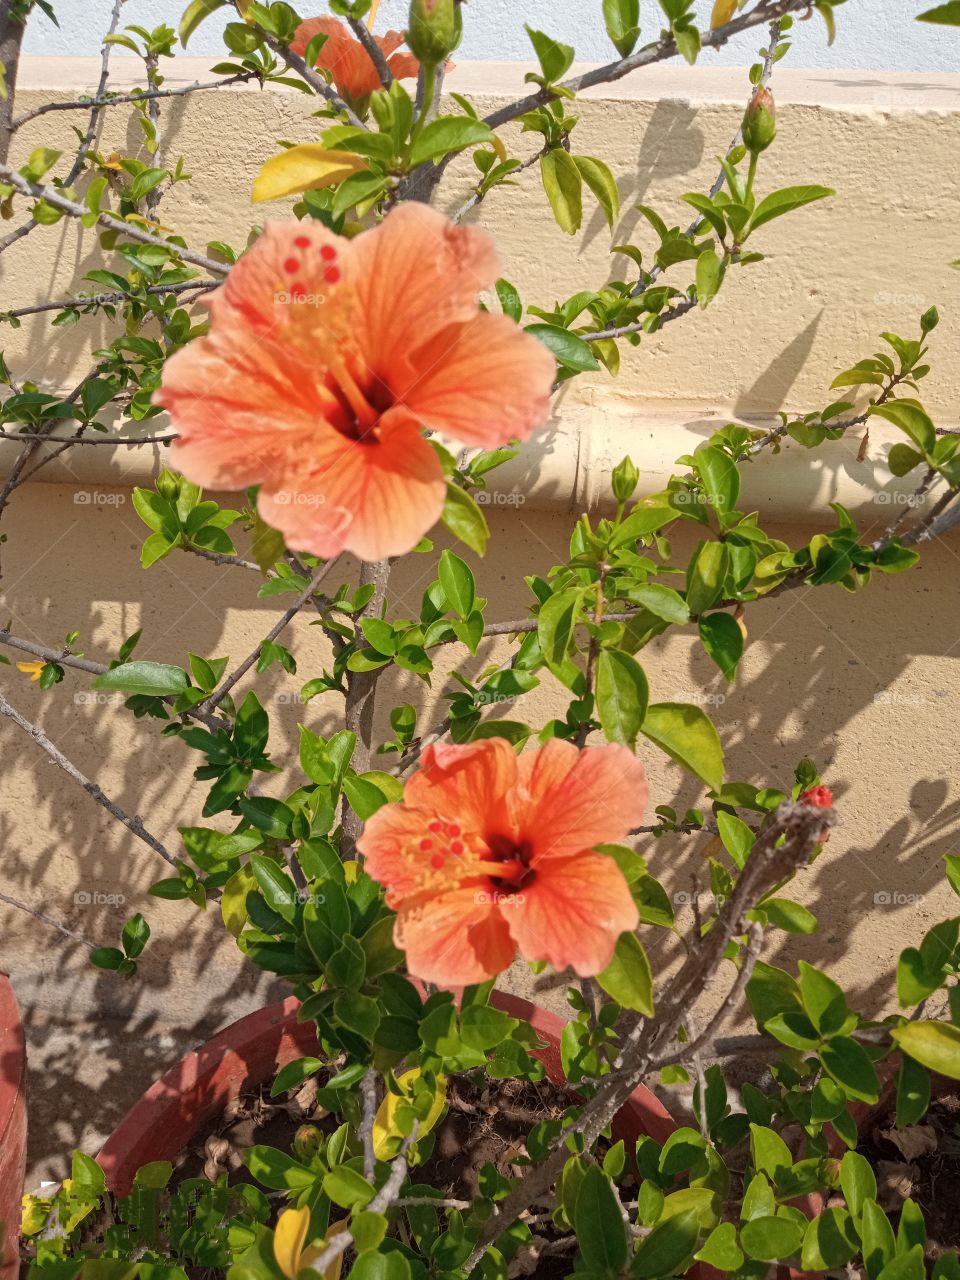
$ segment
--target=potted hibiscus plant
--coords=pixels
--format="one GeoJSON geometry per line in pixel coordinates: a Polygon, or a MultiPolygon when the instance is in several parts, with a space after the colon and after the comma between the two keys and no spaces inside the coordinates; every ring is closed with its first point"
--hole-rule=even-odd
{"type": "MultiPolygon", "coordinates": [[[[562,1274],[654,1280],[700,1268],[757,1278],[776,1265],[830,1274],[860,1264],[870,1280],[922,1280],[928,1273],[924,1211],[910,1198],[891,1219],[859,1140],[856,1112],[894,1088],[896,1125],[916,1126],[931,1102],[930,1071],[960,1079],[959,918],[938,924],[897,969],[902,1013],[880,1020],[856,1010],[824,970],[802,963],[793,974],[762,960],[770,934],[817,929],[788,886],[819,854],[836,819],[832,793],[806,759],[787,788],[728,778],[719,734],[702,707],[658,698],[643,668],[643,649],[671,628],[691,628],[725,679],[735,679],[753,602],[804,586],[867,590],[873,574],[910,571],[925,544],[960,522],[958,438],[938,430],[918,399],[935,309],[834,383],[868,391],[863,408],[844,398],[763,431],[731,423],[684,455],[664,490],[638,497],[639,471],[628,457],[611,473],[611,515],[576,521],[565,561],[527,580],[531,603],[523,618],[491,622],[470,564],[490,537],[478,497],[548,415],[552,391],[588,370],[616,372],[623,351],[712,300],[746,266],[762,270],[755,232],[831,192],[815,185],[764,192],[762,158],[777,136],[769,78],[801,0],[718,1],[709,30],[699,30],[691,0],[661,0],[664,31],[640,48],[639,0],[604,0],[601,9],[617,59],[571,78],[574,49],[531,29],[538,66],[529,93],[483,120],[468,98],[440,94],[466,16],[458,0],[412,0],[405,37],[376,35],[372,0],[330,0],[331,16],[305,20],[286,2],[194,0],[180,19],[182,43],[211,12],[232,6],[220,81],[297,82],[309,93],[320,141],[282,149],[251,181],[255,199],[295,198],[289,217],[256,230],[249,245],[195,249],[157,220],[157,206],[175,172],[128,156],[119,178],[93,146],[98,115],[116,104],[103,81],[69,172],[52,150],[0,168],[0,191],[29,236],[66,217],[99,229],[115,289],[50,302],[57,320],[107,314],[123,324],[70,398],[21,385],[5,365],[4,435],[23,450],[0,495],[0,514],[47,453],[95,441],[106,405],[164,427],[171,465],[135,494],[146,567],[184,553],[243,569],[285,607],[270,631],[244,659],[185,651],[182,666],[138,658],[139,632],[103,664],[80,655],[75,632],[58,648],[0,630],[0,642],[52,696],[69,675],[126,697],[126,709],[194,753],[201,820],[162,837],[120,808],[1,692],[0,710],[168,866],[151,893],[221,919],[250,963],[289,982],[295,1000],[257,1026],[245,1072],[217,1117],[186,1093],[174,1100],[189,1141],[121,1173],[116,1140],[95,1160],[79,1152],[58,1191],[24,1200],[24,1252],[34,1275],[229,1273],[233,1280],[351,1274],[362,1280],[562,1274]],[[686,196],[697,217],[685,232],[648,208],[654,255],[626,246],[632,273],[545,310],[518,297],[474,211],[533,164],[561,228],[579,228],[585,192],[615,222],[620,198],[607,165],[576,150],[576,92],[660,59],[697,54],[761,24],[769,31],[740,132],[727,151],[715,189],[686,196]],[[809,542],[791,547],[740,506],[741,470],[760,454],[839,439],[878,416],[904,433],[888,462],[930,505],[869,539],[845,509],[809,542]],[[308,619],[329,639],[329,666],[300,692],[338,705],[339,729],[323,736],[301,723],[298,761],[278,760],[256,678],[272,666],[297,674],[284,632],[308,619]],[[654,930],[681,932],[673,903],[646,862],[655,840],[690,849],[705,834],[716,852],[690,860],[704,878],[678,970],[656,988],[644,944],[654,930]],[[376,718],[392,670],[425,680],[448,645],[472,656],[493,635],[513,637],[509,659],[451,688],[447,715],[429,724],[406,702],[376,718]],[[570,1022],[557,1028],[494,989],[516,956],[569,975],[570,1022]],[[734,1108],[721,1064],[723,1026],[747,1006],[758,1027],[747,1049],[771,1063],[762,1087],[745,1084],[734,1108]],[[649,802],[645,758],[662,751],[704,786],[705,804],[682,814],[649,802]],[[565,715],[539,725],[486,713],[550,680],[569,693],[565,715]],[[640,1088],[654,1076],[694,1084],[691,1123],[672,1124],[640,1088]],[[416,614],[391,596],[391,562],[414,553],[432,567],[416,614]],[[470,149],[477,173],[453,217],[436,210],[455,156],[470,149]],[[544,140],[535,156],[512,157],[499,131],[514,119],[544,140]],[[681,561],[668,539],[683,524],[700,538],[681,561]],[[455,544],[434,547],[438,521],[455,544]]],[[[173,29],[112,31],[144,58],[146,84],[130,106],[156,143],[160,57],[173,52],[173,29]]],[[[93,964],[132,979],[151,935],[138,912],[93,964]]],[[[947,1246],[931,1266],[934,1280],[957,1280],[960,1258],[947,1246]]],[[[960,861],[947,857],[946,876],[960,890],[960,861]]],[[[829,25],[840,0],[816,0],[829,25]]],[[[31,4],[2,10],[22,25],[31,4]]]]}

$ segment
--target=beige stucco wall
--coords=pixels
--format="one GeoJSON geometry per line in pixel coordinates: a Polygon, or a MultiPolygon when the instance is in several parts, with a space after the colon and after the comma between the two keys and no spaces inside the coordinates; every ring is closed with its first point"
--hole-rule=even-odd
{"type": "MultiPolygon", "coordinates": [[[[958,277],[945,264],[958,255],[953,160],[960,152],[960,77],[843,77],[782,71],[778,76],[782,135],[763,170],[763,183],[824,182],[839,196],[762,232],[769,260],[731,277],[717,305],[666,329],[626,356],[621,379],[585,378],[562,397],[555,423],[499,484],[526,502],[492,508],[493,545],[477,576],[495,619],[523,616],[528,600],[518,572],[543,572],[564,555],[573,512],[602,503],[608,462],[631,450],[655,489],[672,460],[726,417],[821,406],[834,372],[871,351],[881,328],[913,333],[917,312],[936,302],[943,312],[925,398],[944,424],[960,417],[958,277]]],[[[957,544],[930,547],[919,570],[903,578],[880,579],[856,599],[838,589],[796,592],[748,610],[751,642],[736,686],[727,690],[690,635],[654,643],[645,658],[656,699],[703,700],[722,730],[731,777],[785,786],[800,755],[813,755],[836,792],[843,823],[797,890],[824,926],[816,938],[774,942],[774,955],[824,964],[868,1003],[888,1003],[896,953],[953,906],[939,880],[938,859],[957,845],[959,718],[957,544]]],[[[55,1109],[36,1099],[34,1169],[56,1169],[58,1151],[80,1140],[89,1149],[173,1051],[265,998],[213,918],[144,897],[164,866],[59,775],[47,758],[6,722],[0,725],[0,840],[6,889],[96,943],[111,943],[131,911],[145,908],[156,934],[137,981],[129,986],[89,970],[80,947],[0,904],[0,966],[11,970],[29,1019],[33,1055],[59,1079],[55,1109]],[[77,894],[123,895],[124,903],[78,903],[77,894]]],[[[75,628],[89,657],[108,659],[122,636],[144,626],[141,656],[181,663],[187,650],[239,659],[264,636],[280,605],[257,600],[254,576],[178,555],[143,573],[137,558],[144,531],[129,502],[129,488],[155,466],[153,452],[89,450],[19,492],[5,517],[0,616],[28,638],[54,645],[75,628]]],[[[710,181],[742,111],[743,76],[729,71],[657,69],[581,103],[580,149],[609,159],[620,182],[626,213],[614,243],[633,231],[645,243],[632,200],[663,204],[710,181]]],[[[239,90],[164,107],[166,144],[196,177],[167,196],[164,217],[199,247],[213,237],[240,242],[252,216],[247,200],[252,175],[279,138],[311,138],[307,99],[288,92],[239,90]]],[[[0,666],[7,695],[120,803],[173,845],[175,826],[199,822],[202,796],[191,782],[192,755],[109,704],[87,698],[87,681],[73,673],[51,694],[0,666]]],[[[544,302],[605,279],[611,238],[598,216],[573,240],[554,229],[530,174],[521,191],[495,192],[480,213],[504,252],[505,271],[530,301],[544,302]]],[[[751,501],[782,513],[774,529],[797,544],[809,536],[828,499],[859,495],[854,505],[879,531],[890,519],[891,503],[876,501],[879,432],[864,463],[856,462],[856,444],[837,444],[824,462],[794,448],[754,469],[751,501]]],[[[35,233],[0,257],[0,308],[67,293],[99,259],[93,234],[62,225],[35,233]]],[[[326,661],[323,637],[304,622],[289,632],[300,673],[265,677],[264,699],[283,730],[274,752],[290,772],[268,785],[275,795],[297,779],[293,743],[298,719],[323,732],[335,723],[336,701],[297,705],[294,694],[326,661]]],[[[108,328],[92,320],[57,335],[39,318],[2,341],[17,376],[68,386],[108,328]]],[[[93,63],[76,60],[55,67],[26,61],[20,110],[93,82],[93,63]]],[[[653,869],[680,893],[703,858],[696,842],[663,841],[649,849],[653,869]]],[[[656,752],[647,753],[655,803],[692,804],[698,790],[656,752]]],[[[431,562],[414,557],[397,572],[390,591],[397,612],[416,608],[431,562]]],[[[517,68],[463,66],[458,73],[464,91],[522,80],[517,68]]],[[[547,681],[529,697],[523,713],[535,723],[558,713],[565,697],[547,681]]],[[[390,685],[405,699],[442,706],[442,669],[429,689],[403,679],[390,685]]],[[[128,116],[121,108],[109,113],[103,150],[134,145],[128,116]]],[[[55,115],[17,141],[24,152],[68,125],[55,115]]],[[[465,671],[507,651],[490,642],[465,671]]],[[[171,74],[169,85],[206,74],[190,65],[171,74]]],[[[662,972],[672,955],[655,937],[650,944],[662,972]]],[[[448,200],[454,208],[464,187],[455,179],[448,200]]]]}

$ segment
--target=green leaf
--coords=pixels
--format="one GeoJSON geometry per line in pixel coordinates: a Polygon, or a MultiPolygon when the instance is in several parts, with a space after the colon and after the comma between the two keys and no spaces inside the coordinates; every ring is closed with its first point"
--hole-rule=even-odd
{"type": "Polygon", "coordinates": [[[904,431],[922,453],[930,455],[936,446],[937,441],[935,425],[918,401],[908,398],[904,398],[887,403],[871,405],[868,411],[871,416],[879,416],[889,421],[904,431]]]}
{"type": "Polygon", "coordinates": [[[900,1253],[888,1263],[880,1274],[877,1280],[924,1280],[926,1273],[923,1244],[916,1244],[906,1252],[900,1253]]]}
{"type": "Polygon", "coordinates": [[[718,831],[723,845],[738,869],[742,869],[755,841],[755,836],[752,830],[738,817],[721,810],[717,814],[718,831]]]}
{"type": "Polygon", "coordinates": [[[918,15],[917,20],[923,22],[947,25],[960,26],[960,0],[948,0],[948,2],[937,6],[918,15]]]}
{"type": "Polygon", "coordinates": [[[724,769],[724,758],[719,736],[713,723],[699,707],[689,704],[667,702],[649,706],[641,731],[675,761],[699,778],[712,790],[719,790],[723,783],[724,769]]]}
{"type": "Polygon", "coordinates": [[[450,532],[479,556],[484,556],[489,538],[489,529],[484,516],[477,505],[467,492],[452,482],[448,482],[446,499],[441,518],[443,524],[450,532]]]}
{"type": "Polygon", "coordinates": [[[702,251],[697,260],[696,273],[696,283],[698,304],[701,309],[705,309],[719,291],[724,275],[724,263],[713,248],[702,251]]]}
{"type": "Polygon", "coordinates": [[[561,665],[566,658],[572,643],[575,629],[581,615],[583,599],[583,589],[578,587],[564,590],[552,595],[541,607],[538,617],[538,636],[544,659],[552,668],[561,665]]]}
{"type": "Polygon", "coordinates": [[[224,5],[227,0],[192,0],[181,19],[179,29],[179,37],[181,45],[185,48],[190,37],[204,19],[210,14],[224,5]]]}
{"type": "Polygon", "coordinates": [[[601,650],[597,660],[596,677],[596,699],[601,724],[609,741],[634,747],[647,711],[649,692],[645,671],[631,655],[615,649],[601,650]]]}
{"type": "Polygon", "coordinates": [[[536,53],[545,80],[553,84],[564,75],[572,64],[574,57],[574,49],[555,40],[551,37],[526,25],[526,30],[536,53]]]}
{"type": "Polygon", "coordinates": [[[245,1164],[256,1180],[264,1186],[272,1190],[297,1190],[313,1186],[319,1176],[292,1157],[277,1149],[264,1145],[253,1145],[242,1153],[245,1164]]]}
{"type": "Polygon", "coordinates": [[[597,1165],[592,1164],[587,1167],[576,1196],[574,1215],[574,1225],[581,1254],[590,1272],[614,1277],[625,1267],[628,1255],[625,1227],[618,1199],[608,1178],[597,1165]]]}
{"type": "Polygon", "coordinates": [[[960,1079],[960,1028],[948,1023],[933,1021],[916,1021],[891,1030],[891,1037],[901,1050],[923,1066],[951,1079],[960,1079]]]}
{"type": "Polygon", "coordinates": [[[896,1242],[893,1229],[887,1216],[874,1199],[863,1202],[860,1229],[863,1258],[869,1280],[877,1280],[884,1268],[894,1258],[896,1251],[896,1242]]]}
{"type": "Polygon", "coordinates": [[[689,1210],[672,1217],[656,1226],[647,1238],[642,1241],[629,1268],[629,1274],[636,1280],[654,1280],[658,1277],[673,1275],[680,1266],[694,1251],[699,1237],[700,1225],[700,1214],[695,1210],[689,1210]]]}
{"type": "Polygon", "coordinates": [[[740,493],[740,474],[737,466],[726,452],[714,446],[704,446],[695,451],[694,460],[710,506],[714,509],[721,524],[725,524],[737,505],[740,493]]]}
{"type": "Polygon", "coordinates": [[[587,156],[574,156],[573,158],[582,178],[596,198],[607,219],[608,225],[612,228],[620,214],[620,198],[616,181],[607,165],[598,159],[587,156]]]}
{"type": "Polygon", "coordinates": [[[930,1104],[931,1094],[931,1084],[928,1072],[922,1065],[912,1059],[909,1055],[902,1053],[897,1078],[896,1105],[896,1128],[903,1128],[915,1125],[923,1118],[930,1104]]]}
{"type": "Polygon", "coordinates": [[[113,690],[149,696],[167,696],[180,694],[190,686],[186,672],[179,667],[148,661],[136,661],[116,666],[95,679],[92,686],[96,689],[113,690]]]}
{"type": "Polygon", "coordinates": [[[793,1161],[790,1151],[783,1139],[773,1130],[767,1127],[751,1123],[750,1128],[751,1160],[756,1171],[764,1173],[775,1183],[781,1172],[792,1169],[793,1161]]]}
{"type": "Polygon", "coordinates": [[[767,196],[757,206],[750,221],[750,231],[776,218],[815,201],[832,196],[836,193],[831,189],[816,185],[806,185],[782,189],[767,196]]]}
{"type": "Polygon", "coordinates": [[[849,1210],[856,1219],[860,1217],[866,1200],[875,1200],[877,1193],[877,1182],[872,1167],[864,1157],[855,1151],[848,1151],[843,1156],[840,1167],[841,1187],[849,1210]]]}
{"type": "MultiPolygon", "coordinates": [[[[875,1103],[879,1100],[880,1087],[876,1071],[868,1054],[855,1040],[845,1036],[837,1036],[823,1046],[820,1054],[823,1065],[831,1076],[852,1096],[866,1102],[875,1103]]],[[[960,1039],[960,1029],[957,1034],[960,1039]]]]}
{"type": "Polygon", "coordinates": [[[803,906],[788,899],[780,898],[772,898],[763,902],[759,909],[767,914],[772,925],[791,933],[809,935],[817,932],[819,926],[816,917],[803,906]]]}
{"type": "Polygon", "coordinates": [[[725,543],[710,541],[703,543],[687,568],[687,603],[691,614],[698,615],[712,607],[720,597],[724,579],[728,570],[730,550],[725,543]]]}
{"type": "Polygon", "coordinates": [[[836,1207],[830,1207],[809,1223],[805,1233],[801,1255],[803,1271],[827,1271],[844,1267],[857,1251],[860,1242],[851,1216],[847,1211],[836,1207]]]}
{"type": "Polygon", "coordinates": [[[713,1230],[702,1247],[695,1256],[697,1260],[722,1271],[738,1271],[743,1265],[744,1255],[737,1243],[737,1231],[733,1222],[722,1223],[713,1230]]]}
{"type": "Polygon", "coordinates": [[[630,590],[630,601],[640,605],[658,618],[677,625],[686,625],[691,620],[686,600],[674,589],[658,584],[645,584],[630,590]]]}
{"type": "Polygon", "coordinates": [[[891,447],[888,457],[888,464],[893,475],[899,477],[906,475],[917,467],[924,459],[922,454],[901,441],[891,447]]]}
{"type": "Polygon", "coordinates": [[[582,196],[583,178],[580,170],[571,155],[561,147],[553,150],[541,157],[540,164],[543,185],[558,225],[565,232],[571,235],[576,234],[582,223],[582,196]]]}
{"type": "Polygon", "coordinates": [[[767,1216],[755,1218],[743,1224],[740,1231],[740,1243],[749,1258],[764,1262],[772,1262],[788,1258],[799,1252],[803,1243],[804,1231],[793,1219],[767,1216]]]}
{"type": "Polygon", "coordinates": [[[641,1013],[647,1017],[654,1017],[653,979],[646,951],[634,933],[622,933],[618,939],[612,962],[597,977],[598,984],[621,1006],[641,1013]]]}
{"type": "Polygon", "coordinates": [[[444,550],[439,560],[438,575],[440,583],[449,606],[462,619],[466,620],[472,613],[476,599],[476,587],[473,573],[464,561],[449,550],[444,550]]]}
{"type": "Polygon", "coordinates": [[[275,1078],[270,1091],[270,1097],[277,1097],[288,1090],[298,1086],[321,1069],[325,1065],[322,1061],[316,1058],[308,1056],[294,1060],[282,1068],[275,1078]]]}
{"type": "Polygon", "coordinates": [[[493,136],[491,128],[481,121],[467,116],[442,116],[425,127],[414,142],[410,157],[410,163],[412,167],[490,140],[493,136]]]}
{"type": "Polygon", "coordinates": [[[707,615],[701,614],[699,618],[699,634],[705,650],[720,669],[726,680],[732,681],[736,674],[737,667],[744,650],[744,639],[743,634],[735,618],[723,611],[707,615]]]}
{"type": "Polygon", "coordinates": [[[574,333],[559,326],[542,323],[528,326],[526,331],[536,337],[549,349],[556,359],[563,367],[577,372],[596,371],[600,366],[590,346],[574,333]]]}
{"type": "Polygon", "coordinates": [[[97,1195],[103,1194],[105,1188],[105,1175],[103,1170],[94,1158],[78,1151],[72,1156],[71,1176],[75,1191],[97,1195]]]}
{"type": "Polygon", "coordinates": [[[640,0],[603,0],[603,15],[607,33],[621,57],[628,57],[635,47],[640,33],[640,0]]]}

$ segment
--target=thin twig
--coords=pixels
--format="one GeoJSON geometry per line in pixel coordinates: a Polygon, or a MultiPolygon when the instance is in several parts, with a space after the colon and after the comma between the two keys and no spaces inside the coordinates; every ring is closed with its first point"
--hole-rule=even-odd
{"type": "MultiPolygon", "coordinates": [[[[158,246],[170,250],[183,261],[192,263],[218,275],[225,275],[231,270],[229,266],[202,255],[195,253],[129,222],[105,212],[99,212],[96,221],[112,230],[120,232],[141,243],[158,246]]],[[[89,215],[90,210],[66,197],[54,187],[30,182],[15,169],[8,165],[0,165],[0,181],[8,183],[21,193],[46,202],[72,217],[79,219],[89,215]]]]}
{"type": "Polygon", "coordinates": [[[323,564],[316,570],[310,582],[293,603],[284,613],[267,635],[227,679],[219,689],[201,704],[199,708],[211,711],[215,710],[258,659],[264,644],[275,641],[289,623],[315,594],[318,587],[337,563],[340,556],[336,556],[323,564]]]}
{"type": "Polygon", "coordinates": [[[95,944],[79,934],[71,930],[59,922],[13,897],[0,892],[0,901],[12,906],[29,915],[38,921],[54,929],[66,937],[85,946],[91,950],[95,949],[95,944]]]}
{"type": "Polygon", "coordinates": [[[72,101],[46,103],[18,117],[12,124],[13,132],[32,120],[51,112],[59,112],[83,109],[99,109],[133,103],[148,102],[157,99],[182,97],[199,91],[219,89],[248,81],[258,75],[255,71],[237,73],[218,81],[198,82],[175,89],[140,90],[114,96],[93,96],[72,101]]]}
{"type": "MultiPolygon", "coordinates": [[[[37,304],[0,313],[0,318],[18,318],[46,312],[71,309],[82,310],[93,305],[106,305],[116,302],[141,300],[127,292],[115,291],[88,295],[80,295],[72,298],[37,304]]],[[[145,291],[148,295],[157,295],[178,294],[195,291],[202,293],[220,287],[222,280],[196,280],[190,282],[168,285],[149,286],[145,291]]]]}
{"type": "Polygon", "coordinates": [[[176,869],[177,863],[175,857],[168,852],[161,842],[147,830],[139,816],[130,817],[113,801],[103,791],[98,785],[90,780],[56,747],[39,726],[34,725],[19,712],[0,693],[0,714],[11,720],[37,743],[57,765],[84,789],[96,803],[105,809],[119,822],[164,859],[170,865],[176,869]]]}
{"type": "Polygon", "coordinates": [[[394,77],[386,58],[376,39],[363,21],[350,17],[348,22],[355,35],[368,54],[375,67],[383,87],[388,89],[394,83],[394,77]]]}

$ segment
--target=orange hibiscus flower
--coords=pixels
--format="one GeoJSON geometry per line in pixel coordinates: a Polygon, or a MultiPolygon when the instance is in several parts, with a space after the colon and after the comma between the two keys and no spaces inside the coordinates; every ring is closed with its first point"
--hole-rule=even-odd
{"type": "Polygon", "coordinates": [[[590,851],[599,844],[621,842],[640,821],[647,801],[646,771],[626,747],[610,746],[579,750],[571,743],[551,739],[544,748],[517,756],[505,739],[490,739],[463,746],[431,746],[424,754],[423,767],[407,783],[403,802],[387,804],[368,820],[358,846],[369,874],[387,887],[387,903],[396,910],[395,943],[405,954],[411,975],[452,987],[482,982],[506,969],[518,950],[529,961],[548,961],[556,970],[571,966],[580,976],[596,975],[610,963],[618,937],[638,925],[638,912],[622,872],[611,857],[590,851]]]}
{"type": "Polygon", "coordinates": [[[491,237],[479,229],[453,226],[443,215],[419,203],[397,206],[377,228],[348,241],[318,223],[272,223],[229,273],[226,283],[210,297],[211,331],[169,359],[155,402],[168,410],[180,438],[173,447],[173,464],[191,480],[209,488],[234,489],[260,484],[259,510],[266,522],[282,531],[291,547],[327,558],[345,549],[369,561],[410,551],[440,516],[446,495],[441,463],[420,430],[426,426],[474,447],[495,447],[514,437],[526,438],[547,419],[555,364],[545,347],[504,316],[479,311],[476,294],[496,282],[500,268],[491,237]]]}
{"type": "MultiPolygon", "coordinates": [[[[329,73],[337,90],[351,105],[364,104],[371,94],[382,87],[377,69],[363,45],[352,35],[342,23],[331,17],[317,17],[301,22],[290,48],[300,56],[304,55],[311,40],[320,33],[328,37],[316,60],[316,67],[329,73]]],[[[390,70],[397,79],[414,78],[419,74],[420,63],[412,53],[397,53],[405,38],[401,32],[389,31],[386,35],[373,37],[385,57],[390,70]]]]}

